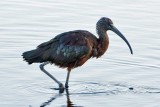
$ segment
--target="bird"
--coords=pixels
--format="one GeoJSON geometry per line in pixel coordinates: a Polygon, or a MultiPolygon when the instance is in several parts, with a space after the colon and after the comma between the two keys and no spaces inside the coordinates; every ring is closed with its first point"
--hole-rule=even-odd
{"type": "Polygon", "coordinates": [[[66,32],[59,34],[52,39],[37,46],[35,49],[22,53],[23,58],[28,64],[37,63],[41,63],[39,67],[41,67],[39,68],[59,85],[59,88],[56,88],[62,92],[69,87],[68,85],[69,81],[70,73],[72,69],[82,66],[85,62],[91,58],[98,58],[102,56],[107,50],[109,46],[109,37],[107,33],[107,31],[111,30],[112,31],[125,41],[128,46],[130,50],[131,54],[133,54],[132,48],[130,44],[123,34],[114,26],[113,22],[110,18],[106,17],[102,17],[97,21],[96,26],[96,31],[98,35],[98,38],[93,34],[86,30],[75,30],[66,32]],[[45,64],[46,66],[48,64],[55,64],[55,65],[60,67],[61,68],[67,68],[67,75],[66,79],[65,86],[52,75],[47,71],[44,68],[45,64]]]}

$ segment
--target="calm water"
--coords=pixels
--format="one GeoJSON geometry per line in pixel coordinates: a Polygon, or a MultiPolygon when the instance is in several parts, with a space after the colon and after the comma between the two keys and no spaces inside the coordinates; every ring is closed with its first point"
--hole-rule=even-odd
{"type": "MultiPolygon", "coordinates": [[[[160,28],[160,0],[136,0],[132,1],[124,0],[101,0],[101,2],[98,0],[40,0],[0,0],[0,80],[0,107],[37,107],[41,106],[52,107],[69,107],[73,106],[80,107],[153,107],[160,107],[160,28]],[[127,46],[117,35],[111,32],[108,32],[110,37],[110,46],[106,54],[97,60],[98,59],[91,59],[81,67],[73,70],[71,76],[69,86],[70,84],[69,92],[65,92],[60,94],[55,90],[52,89],[58,86],[48,77],[39,70],[39,64],[33,64],[29,66],[26,62],[24,62],[21,56],[22,52],[33,49],[41,43],[51,39],[62,32],[78,29],[83,29],[88,30],[95,34],[95,24],[100,17],[104,16],[109,17],[113,20],[115,25],[126,37],[132,46],[134,53],[135,54],[131,55],[127,46]],[[134,88],[133,90],[129,90],[130,86],[134,88]]],[[[55,66],[49,65],[45,68],[64,83],[66,76],[66,69],[61,69],[55,66]]]]}

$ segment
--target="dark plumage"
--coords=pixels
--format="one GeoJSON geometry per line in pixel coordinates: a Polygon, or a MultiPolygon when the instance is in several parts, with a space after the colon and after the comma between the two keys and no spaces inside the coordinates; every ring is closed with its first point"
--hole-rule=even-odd
{"type": "Polygon", "coordinates": [[[61,67],[69,67],[73,68],[79,66],[83,64],[82,60],[90,58],[94,53],[93,54],[94,50],[92,50],[97,48],[97,38],[92,34],[87,31],[81,30],[75,30],[77,31],[72,31],[63,33],[59,35],[47,42],[45,42],[39,45],[35,50],[24,52],[23,55],[24,59],[30,64],[34,63],[35,62],[44,62],[48,61],[57,65],[61,67]]]}
{"type": "Polygon", "coordinates": [[[66,83],[66,87],[68,87],[68,83],[70,71],[74,68],[83,65],[89,58],[93,57],[97,57],[97,58],[104,54],[107,49],[109,44],[109,40],[108,36],[106,32],[107,30],[111,30],[117,34],[126,42],[130,49],[132,55],[132,49],[128,41],[127,40],[116,27],[114,27],[113,23],[110,18],[103,17],[97,22],[96,27],[97,33],[99,36],[99,38],[97,38],[91,33],[87,31],[83,30],[78,30],[66,32],[58,35],[54,38],[49,41],[43,43],[39,45],[36,49],[29,51],[23,53],[22,55],[25,61],[26,61],[30,64],[35,63],[40,63],[44,62],[40,67],[42,71],[46,73],[48,75],[58,83],[60,87],[60,89],[64,89],[62,84],[52,76],[43,68],[44,66],[45,65],[49,63],[55,63],[53,64],[60,66],[58,67],[66,68],[68,69],[68,73],[66,83]]]}

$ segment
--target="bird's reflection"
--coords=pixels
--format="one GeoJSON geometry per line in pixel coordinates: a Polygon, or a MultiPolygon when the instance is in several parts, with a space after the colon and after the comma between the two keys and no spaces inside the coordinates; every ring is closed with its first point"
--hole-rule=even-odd
{"type": "Polygon", "coordinates": [[[62,93],[58,93],[52,97],[47,101],[42,103],[40,107],[44,107],[48,105],[53,101],[59,97],[60,97],[62,93]]]}
{"type": "MultiPolygon", "coordinates": [[[[45,107],[58,98],[64,95],[65,94],[60,92],[58,93],[52,97],[47,101],[43,103],[42,103],[40,107],[45,107]]],[[[82,106],[77,106],[74,104],[73,103],[70,98],[70,94],[68,89],[65,89],[66,93],[66,97],[67,99],[66,103],[67,103],[65,107],[84,107],[82,106]]],[[[63,106],[64,107],[64,104],[62,104],[63,106]]]]}
{"type": "Polygon", "coordinates": [[[70,96],[69,91],[70,90],[66,89],[66,93],[67,101],[67,107],[75,107],[71,100],[70,101],[70,96]]]}

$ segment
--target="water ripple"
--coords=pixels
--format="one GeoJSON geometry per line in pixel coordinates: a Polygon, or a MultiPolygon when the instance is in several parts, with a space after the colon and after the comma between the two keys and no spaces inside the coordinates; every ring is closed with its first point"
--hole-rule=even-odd
{"type": "MultiPolygon", "coordinates": [[[[141,86],[131,85],[123,83],[109,82],[110,83],[100,82],[90,82],[76,81],[72,82],[74,81],[70,82],[70,88],[69,86],[70,95],[103,95],[101,94],[108,95],[126,94],[132,93],[133,94],[160,94],[160,88],[151,87],[147,86],[141,86]]],[[[47,94],[51,94],[59,92],[56,90],[54,90],[54,87],[47,86],[49,85],[45,83],[32,83],[26,86],[19,86],[16,88],[21,88],[21,89],[36,93],[47,94]]]]}

